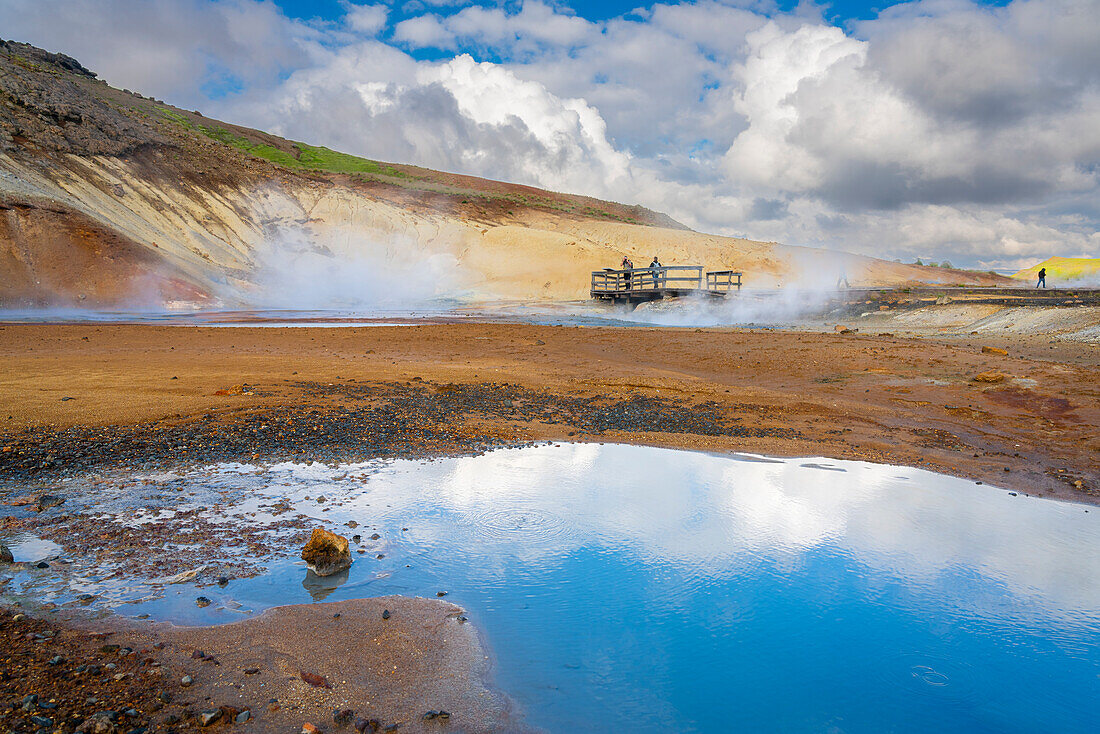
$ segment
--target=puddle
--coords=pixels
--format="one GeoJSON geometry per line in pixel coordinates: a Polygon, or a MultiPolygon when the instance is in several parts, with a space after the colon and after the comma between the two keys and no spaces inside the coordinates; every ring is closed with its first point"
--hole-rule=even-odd
{"type": "MultiPolygon", "coordinates": [[[[70,604],[84,593],[119,613],[187,623],[229,622],[274,605],[395,594],[446,598],[466,608],[495,656],[495,683],[516,700],[531,724],[553,731],[1092,732],[1094,702],[1100,699],[1100,514],[1080,505],[1041,500],[914,469],[837,460],[725,456],[639,447],[585,444],[495,451],[481,457],[346,465],[221,466],[188,474],[147,477],[127,490],[100,479],[87,482],[87,506],[119,513],[136,526],[186,509],[199,519],[255,525],[300,513],[351,538],[355,562],[346,574],[320,579],[277,542],[302,530],[288,526],[272,532],[266,573],[219,586],[200,571],[198,582],[148,584],[149,579],[119,579],[74,557],[68,570],[16,574],[7,590],[70,604]],[[138,487],[148,509],[139,515],[125,497],[138,487]]],[[[82,506],[78,481],[67,486],[66,511],[82,506]]],[[[219,552],[228,560],[249,549],[228,546],[219,552]]]]}

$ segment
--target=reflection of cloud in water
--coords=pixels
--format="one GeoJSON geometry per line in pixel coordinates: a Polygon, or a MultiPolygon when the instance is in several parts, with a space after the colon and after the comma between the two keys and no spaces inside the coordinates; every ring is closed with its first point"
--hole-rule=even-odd
{"type": "Polygon", "coordinates": [[[412,466],[401,461],[383,470],[367,485],[374,509],[381,501],[393,515],[418,515],[415,505],[442,505],[443,512],[417,518],[417,536],[462,549],[465,554],[501,563],[498,545],[509,545],[505,558],[533,565],[585,546],[625,547],[649,564],[677,564],[702,575],[727,577],[763,559],[783,567],[797,566],[808,551],[828,545],[870,566],[926,584],[947,570],[966,567],[1006,585],[1013,593],[1045,599],[1053,605],[1100,609],[1097,552],[1100,548],[1100,526],[1078,505],[1010,496],[1007,492],[928,472],[855,462],[829,462],[846,473],[802,465],[796,460],[765,464],[694,453],[634,447],[589,444],[494,452],[487,455],[412,466]],[[498,537],[478,525],[503,509],[532,511],[527,529],[517,516],[515,534],[498,537]]]}

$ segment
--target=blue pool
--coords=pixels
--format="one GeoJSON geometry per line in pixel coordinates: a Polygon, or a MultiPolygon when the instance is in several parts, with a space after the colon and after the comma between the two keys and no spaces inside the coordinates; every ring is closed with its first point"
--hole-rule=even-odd
{"type": "Polygon", "coordinates": [[[345,578],[319,580],[294,559],[277,560],[266,575],[217,587],[170,586],[163,597],[117,609],[190,623],[230,621],[273,605],[394,594],[435,597],[437,590],[467,609],[495,659],[495,684],[510,696],[531,725],[550,731],[955,732],[1093,732],[1100,693],[1100,513],[1081,505],[1044,500],[917,470],[847,461],[726,456],[628,446],[584,444],[497,451],[481,457],[332,467],[284,464],[268,468],[229,466],[178,479],[207,492],[237,493],[227,515],[262,523],[262,506],[276,496],[347,537],[360,532],[364,549],[345,578]],[[194,605],[196,592],[215,601],[203,610],[194,605]]]}

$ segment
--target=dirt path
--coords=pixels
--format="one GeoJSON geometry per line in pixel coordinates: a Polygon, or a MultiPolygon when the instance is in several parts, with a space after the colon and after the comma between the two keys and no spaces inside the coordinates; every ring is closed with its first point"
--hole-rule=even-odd
{"type": "Polygon", "coordinates": [[[987,342],[724,329],[626,329],[487,324],[356,328],[209,328],[144,325],[8,325],[0,326],[0,479],[26,479],[114,463],[218,460],[227,457],[334,459],[342,455],[385,455],[388,446],[437,451],[475,451],[487,445],[549,439],[616,441],[718,451],[742,451],[781,455],[821,455],[920,466],[1034,494],[1100,503],[1100,372],[1094,347],[1060,344],[1055,352],[1031,341],[998,341],[1008,355],[981,352],[987,342]],[[993,382],[973,381],[984,372],[993,382]]]}

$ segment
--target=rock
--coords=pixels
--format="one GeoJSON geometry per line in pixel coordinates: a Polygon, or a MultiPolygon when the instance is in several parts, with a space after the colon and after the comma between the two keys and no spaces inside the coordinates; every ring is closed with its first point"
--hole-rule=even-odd
{"type": "Polygon", "coordinates": [[[215,710],[205,711],[199,715],[199,724],[203,727],[207,727],[218,721],[222,716],[222,712],[219,708],[215,710]]]}
{"type": "Polygon", "coordinates": [[[160,585],[186,583],[192,581],[198,577],[207,568],[206,564],[171,576],[154,578],[146,583],[151,585],[160,585]]]}
{"type": "Polygon", "coordinates": [[[1003,356],[1007,356],[1008,354],[1007,350],[1002,349],[994,347],[986,346],[982,346],[981,351],[984,354],[993,354],[1003,356]]]}
{"type": "Polygon", "coordinates": [[[988,371],[975,375],[971,380],[978,383],[993,384],[1004,382],[1009,377],[1006,374],[994,371],[988,371]]]}
{"type": "Polygon", "coordinates": [[[845,325],[837,324],[834,328],[834,332],[843,334],[844,333],[848,333],[852,330],[845,325]]]}
{"type": "Polygon", "coordinates": [[[381,537],[379,533],[374,533],[370,536],[370,540],[377,540],[381,537]]]}
{"type": "Polygon", "coordinates": [[[234,722],[237,724],[243,724],[249,721],[251,717],[250,710],[244,710],[234,717],[234,722]]]}
{"type": "Polygon", "coordinates": [[[114,734],[118,730],[111,716],[111,712],[97,712],[83,722],[77,727],[76,732],[83,734],[114,734]]]}
{"type": "Polygon", "coordinates": [[[366,732],[368,729],[372,732],[377,732],[380,727],[380,722],[376,719],[368,719],[359,717],[354,721],[354,728],[361,733],[366,732]]]}
{"type": "Polygon", "coordinates": [[[196,605],[200,607],[200,608],[208,606],[212,603],[210,599],[204,596],[200,596],[196,598],[196,605]]]}
{"type": "Polygon", "coordinates": [[[0,544],[0,563],[9,564],[13,563],[14,559],[13,555],[11,551],[6,545],[0,544]]]}
{"type": "Polygon", "coordinates": [[[445,597],[448,593],[447,591],[436,591],[437,597],[445,597]]]}
{"type": "Polygon", "coordinates": [[[226,576],[222,576],[217,579],[218,585],[223,587],[229,584],[229,580],[226,576]]]}
{"type": "Polygon", "coordinates": [[[44,561],[41,561],[36,564],[35,565],[36,568],[42,569],[46,569],[50,568],[50,564],[44,561]]]}
{"type": "Polygon", "coordinates": [[[358,524],[355,520],[351,520],[346,523],[345,523],[347,527],[354,529],[359,526],[358,525],[358,524]]]}
{"type": "Polygon", "coordinates": [[[188,687],[194,683],[193,678],[189,675],[184,675],[181,680],[181,686],[188,687]]]}
{"type": "Polygon", "coordinates": [[[333,720],[336,725],[340,727],[346,726],[354,720],[355,713],[352,709],[338,709],[333,711],[333,720]]]}
{"type": "Polygon", "coordinates": [[[386,620],[390,619],[391,615],[390,611],[386,608],[382,613],[382,619],[386,620]]]}
{"type": "Polygon", "coordinates": [[[344,537],[320,528],[315,528],[312,533],[311,537],[301,553],[301,558],[307,562],[307,566],[318,576],[328,576],[348,568],[352,563],[348,540],[344,537]]]}
{"type": "Polygon", "coordinates": [[[158,696],[159,700],[164,703],[170,703],[172,699],[171,693],[166,691],[162,691],[158,696]]]}
{"type": "Polygon", "coordinates": [[[260,672],[258,668],[249,668],[244,670],[245,675],[254,675],[259,673],[260,672]]]}
{"type": "Polygon", "coordinates": [[[947,305],[951,303],[952,299],[947,296],[942,296],[937,298],[935,302],[936,305],[947,305]]]}
{"type": "Polygon", "coordinates": [[[439,716],[439,712],[434,710],[430,710],[421,715],[421,720],[426,721],[434,720],[439,716]]]}
{"type": "Polygon", "coordinates": [[[300,676],[302,680],[315,687],[321,687],[331,689],[332,687],[324,676],[306,671],[300,671],[300,676]]]}
{"type": "Polygon", "coordinates": [[[305,722],[302,727],[301,734],[320,734],[320,729],[308,722],[305,722]]]}
{"type": "Polygon", "coordinates": [[[37,499],[36,508],[39,513],[46,509],[59,506],[64,503],[64,499],[55,495],[43,494],[37,499]]]}

